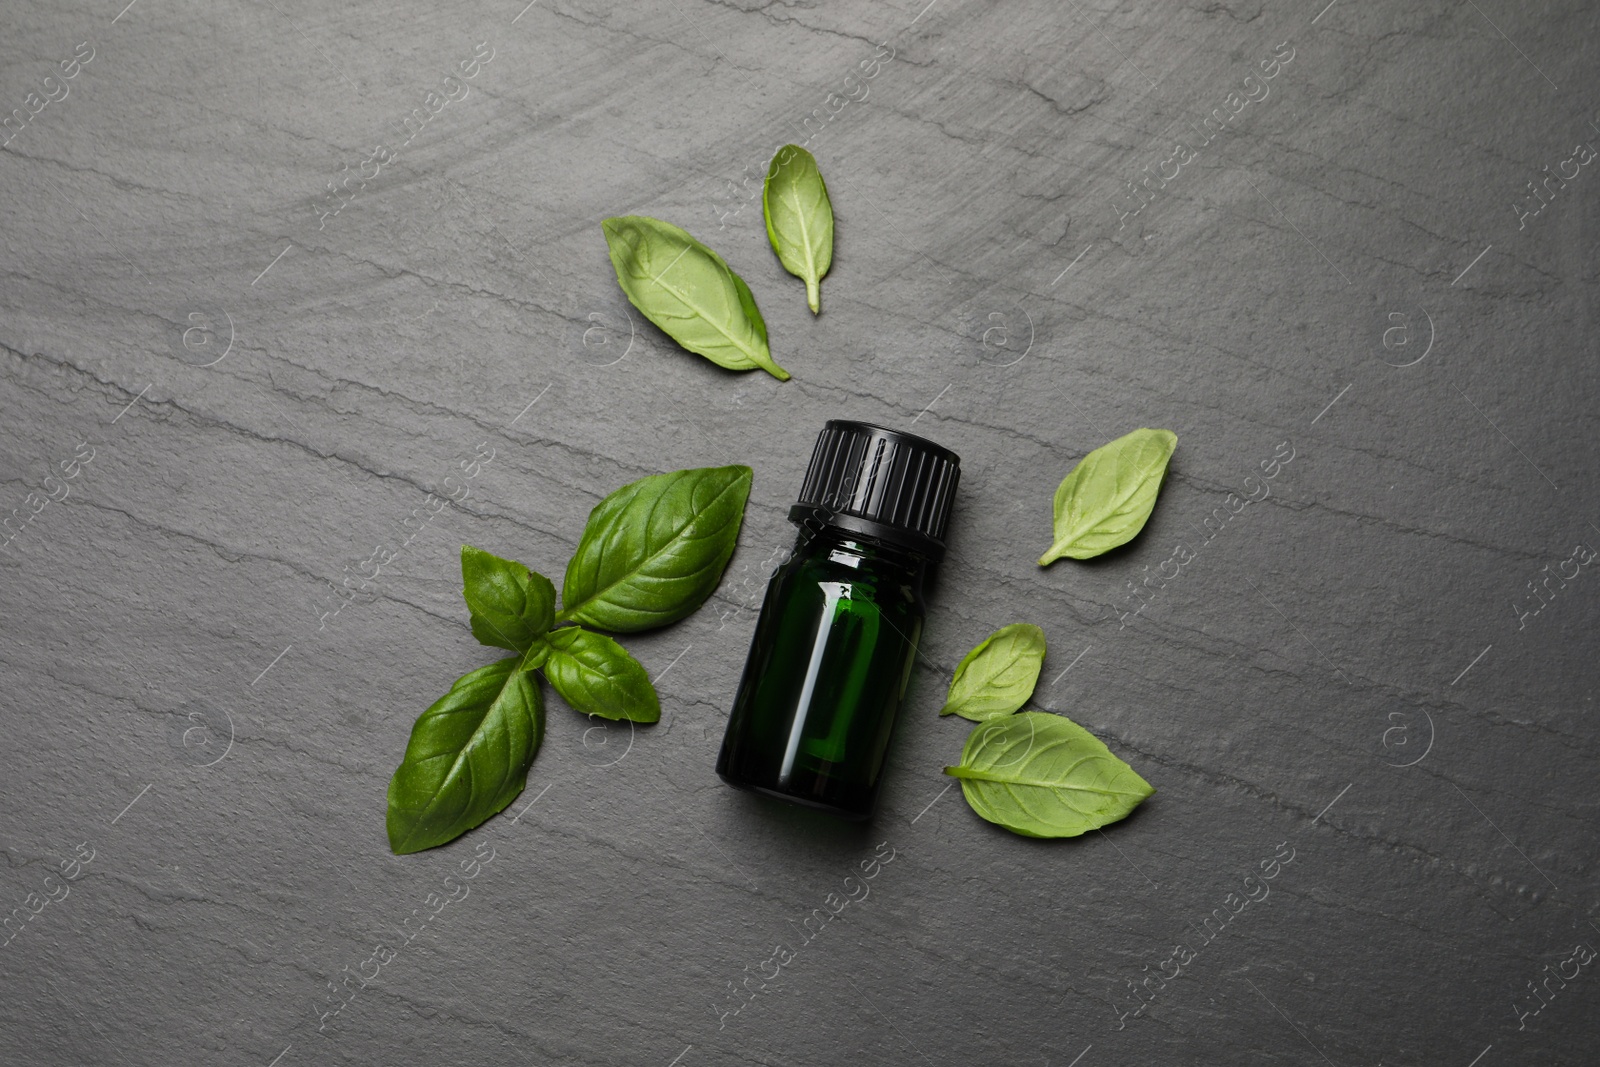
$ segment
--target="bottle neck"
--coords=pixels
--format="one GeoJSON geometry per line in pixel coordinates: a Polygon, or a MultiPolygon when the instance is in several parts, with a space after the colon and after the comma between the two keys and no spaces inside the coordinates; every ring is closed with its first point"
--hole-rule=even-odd
{"type": "Polygon", "coordinates": [[[946,550],[942,541],[922,532],[899,525],[868,518],[845,511],[833,511],[813,504],[797,503],[789,511],[789,520],[802,530],[802,537],[807,531],[818,532],[824,529],[837,530],[841,536],[877,545],[919,558],[924,563],[938,563],[946,550]]]}
{"type": "Polygon", "coordinates": [[[853,566],[868,565],[876,568],[892,570],[913,581],[921,582],[931,561],[927,557],[904,547],[824,523],[801,523],[794,553],[798,557],[827,558],[853,566]]]}

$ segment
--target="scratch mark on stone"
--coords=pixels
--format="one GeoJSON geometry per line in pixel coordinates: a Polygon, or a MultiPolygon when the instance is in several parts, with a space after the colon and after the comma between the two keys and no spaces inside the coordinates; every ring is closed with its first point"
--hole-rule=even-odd
{"type": "Polygon", "coordinates": [[[1069,270],[1079,262],[1092,246],[1086,246],[1072,262],[1059,274],[1055,280],[1051,283],[1052,287],[1062,279],[1069,270]]]}
{"type": "Polygon", "coordinates": [[[913,425],[935,405],[945,394],[954,383],[949,383],[942,391],[912,420],[911,425],[913,425]]]}
{"type": "Polygon", "coordinates": [[[132,801],[111,821],[110,825],[113,825],[130,810],[145,793],[152,787],[153,783],[146,785],[132,801]]]}
{"type": "Polygon", "coordinates": [[[1452,786],[1489,824],[1507,843],[1511,845],[1534,870],[1538,872],[1553,889],[1559,891],[1554,882],[1527,856],[1525,852],[1510,839],[1459,787],[1452,782],[1452,786]]]}
{"type": "Polygon", "coordinates": [[[1492,642],[1470,662],[1450,684],[1452,687],[1492,648],[1492,642]]]}
{"type": "Polygon", "coordinates": [[[513,425],[537,403],[553,384],[553,382],[546,385],[546,387],[515,417],[511,421],[508,425],[513,425]]]}
{"type": "Polygon", "coordinates": [[[291,643],[281,652],[278,655],[251,683],[252,688],[280,659],[293,647],[291,643]]]}
{"type": "Polygon", "coordinates": [[[112,424],[119,420],[144,394],[151,387],[148,383],[120,413],[112,420],[112,424]]]}
{"type": "Polygon", "coordinates": [[[1478,412],[1490,426],[1527,461],[1546,482],[1559,492],[1561,488],[1549,478],[1514,441],[1509,438],[1485,413],[1458,388],[1452,386],[1464,400],[1478,412]]]}
{"type": "Polygon", "coordinates": [[[910,821],[913,825],[935,805],[955,783],[952,781],[946,785],[944,789],[914,818],[910,821]]]}
{"type": "Polygon", "coordinates": [[[553,783],[549,783],[519,811],[512,820],[512,825],[515,825],[526,812],[530,808],[547,792],[553,783]]]}
{"type": "Polygon", "coordinates": [[[292,247],[292,243],[285,247],[263,271],[250,283],[252,287],[274,266],[292,247]]]}
{"type": "Polygon", "coordinates": [[[1452,288],[1473,268],[1492,247],[1491,243],[1457,276],[1451,283],[1452,288]]]}
{"type": "Polygon", "coordinates": [[[1339,793],[1314,819],[1312,825],[1314,826],[1320,819],[1324,815],[1332,808],[1353,785],[1353,782],[1344,787],[1339,793]]]}
{"type": "Polygon", "coordinates": [[[1548,83],[1559,92],[1559,88],[1522,50],[1493,22],[1473,0],[1467,1],[1491,27],[1516,50],[1521,57],[1548,83]]]}
{"type": "Polygon", "coordinates": [[[1335,405],[1338,401],[1353,386],[1352,382],[1343,389],[1336,396],[1311,422],[1312,426],[1335,405]]]}
{"type": "Polygon", "coordinates": [[[1053,686],[1067,673],[1074,667],[1093,646],[1085,646],[1087,647],[1074,658],[1075,659],[1055,677],[1050,684],[1053,686]]]}

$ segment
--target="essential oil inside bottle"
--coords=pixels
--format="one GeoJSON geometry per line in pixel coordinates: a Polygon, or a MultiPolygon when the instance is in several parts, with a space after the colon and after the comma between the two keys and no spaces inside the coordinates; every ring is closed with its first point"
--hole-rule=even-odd
{"type": "Polygon", "coordinates": [[[870,816],[900,704],[912,670],[925,615],[922,586],[925,575],[944,555],[944,536],[959,479],[959,456],[925,439],[859,422],[830,421],[819,435],[797,503],[789,517],[800,528],[794,552],[770,580],[717,764],[718,774],[730,784],[861,820],[870,816]]]}

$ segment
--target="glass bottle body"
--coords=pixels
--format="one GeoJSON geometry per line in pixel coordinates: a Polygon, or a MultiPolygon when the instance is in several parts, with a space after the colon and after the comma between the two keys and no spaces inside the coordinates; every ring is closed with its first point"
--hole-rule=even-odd
{"type": "Polygon", "coordinates": [[[921,587],[926,565],[921,556],[827,526],[815,535],[803,530],[795,554],[776,571],[768,587],[717,764],[718,775],[731,784],[860,820],[870,816],[890,739],[909,678],[925,614],[921,587]]]}

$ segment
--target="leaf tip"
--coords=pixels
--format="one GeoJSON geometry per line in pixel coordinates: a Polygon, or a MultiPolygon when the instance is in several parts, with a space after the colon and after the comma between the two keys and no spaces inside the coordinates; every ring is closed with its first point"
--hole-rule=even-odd
{"type": "Polygon", "coordinates": [[[411,827],[400,825],[392,808],[386,821],[386,829],[389,848],[394,855],[405,855],[420,851],[425,847],[413,844],[408,840],[411,827]]]}

